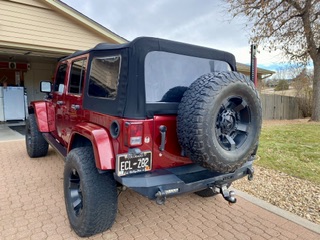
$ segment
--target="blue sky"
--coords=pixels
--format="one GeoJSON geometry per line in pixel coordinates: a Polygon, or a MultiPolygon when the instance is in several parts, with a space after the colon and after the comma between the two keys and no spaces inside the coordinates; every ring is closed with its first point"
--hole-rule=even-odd
{"type": "MultiPolygon", "coordinates": [[[[250,45],[249,40],[250,28],[246,27],[246,23],[245,19],[232,19],[228,12],[226,3],[222,0],[154,0],[152,1],[142,0],[61,0],[73,8],[126,39],[131,40],[140,36],[150,36],[164,38],[228,51],[234,54],[238,62],[250,64],[250,45]]],[[[258,59],[258,66],[272,70],[277,70],[279,64],[282,60],[280,53],[268,53],[259,48],[258,59]]]]}

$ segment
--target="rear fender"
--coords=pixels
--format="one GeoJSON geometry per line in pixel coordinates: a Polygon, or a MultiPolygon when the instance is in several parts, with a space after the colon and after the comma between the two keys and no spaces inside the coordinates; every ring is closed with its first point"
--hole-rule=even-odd
{"type": "Polygon", "coordinates": [[[28,109],[29,114],[30,114],[34,113],[35,115],[39,131],[42,132],[49,132],[48,118],[47,111],[47,103],[43,101],[33,101],[35,102],[31,102],[31,104],[28,109]]]}
{"type": "Polygon", "coordinates": [[[87,123],[83,122],[78,124],[74,127],[70,137],[68,148],[68,152],[72,150],[73,144],[74,139],[75,140],[76,136],[80,134],[91,142],[93,148],[95,159],[96,167],[101,170],[111,170],[115,169],[115,159],[113,150],[112,145],[108,131],[100,126],[91,123],[87,123]]]}

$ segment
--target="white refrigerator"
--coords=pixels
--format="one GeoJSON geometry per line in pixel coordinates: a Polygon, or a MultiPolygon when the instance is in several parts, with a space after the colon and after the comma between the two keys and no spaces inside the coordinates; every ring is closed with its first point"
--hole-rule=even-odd
{"type": "Polygon", "coordinates": [[[12,120],[25,120],[25,104],[24,87],[7,87],[3,89],[4,114],[5,120],[5,121],[12,120]]]}

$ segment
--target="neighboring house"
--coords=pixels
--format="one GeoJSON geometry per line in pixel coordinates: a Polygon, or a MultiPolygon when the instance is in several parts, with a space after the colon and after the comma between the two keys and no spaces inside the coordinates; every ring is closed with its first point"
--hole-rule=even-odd
{"type": "MultiPolygon", "coordinates": [[[[54,74],[55,66],[59,58],[66,56],[78,50],[85,50],[93,47],[98,43],[102,42],[115,43],[124,43],[128,41],[114,33],[60,1],[54,0],[0,0],[0,85],[15,86],[24,86],[26,89],[28,102],[43,98],[44,94],[39,92],[39,83],[43,80],[51,80],[54,74]]],[[[0,95],[0,109],[4,102],[0,95]]],[[[20,101],[15,104],[21,104],[20,101]]],[[[0,121],[2,120],[0,112],[0,121]]]]}
{"type": "MultiPolygon", "coordinates": [[[[276,72],[268,70],[262,68],[258,68],[257,70],[258,84],[262,82],[262,80],[271,76],[276,72]]],[[[248,76],[250,76],[250,66],[245,64],[239,63],[237,63],[237,70],[242,73],[248,76]]]]}

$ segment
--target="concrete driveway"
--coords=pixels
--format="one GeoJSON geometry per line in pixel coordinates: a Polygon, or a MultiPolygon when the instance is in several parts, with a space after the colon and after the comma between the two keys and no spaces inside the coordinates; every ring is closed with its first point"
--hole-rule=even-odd
{"type": "MultiPolygon", "coordinates": [[[[119,209],[115,224],[112,229],[89,239],[178,239],[267,239],[320,239],[319,229],[318,233],[277,214],[267,210],[239,196],[238,203],[230,206],[220,196],[213,198],[202,198],[193,194],[190,194],[168,199],[165,205],[161,206],[129,190],[119,194],[119,209]]],[[[64,162],[51,148],[46,158],[30,159],[26,152],[24,140],[0,141],[0,239],[78,239],[77,235],[70,228],[65,209],[63,193],[63,179],[62,181],[64,162]]],[[[317,228],[317,224],[312,227],[317,228]]]]}

